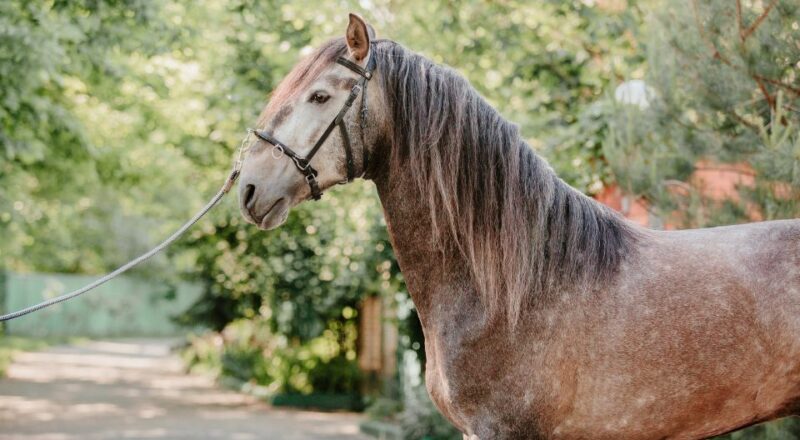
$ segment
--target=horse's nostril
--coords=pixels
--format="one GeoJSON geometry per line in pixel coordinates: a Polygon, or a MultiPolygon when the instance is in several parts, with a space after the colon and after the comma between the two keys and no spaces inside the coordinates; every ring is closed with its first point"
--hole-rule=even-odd
{"type": "Polygon", "coordinates": [[[247,209],[252,209],[251,202],[253,202],[255,190],[255,186],[251,184],[246,184],[245,190],[243,194],[243,198],[242,202],[247,209]]]}

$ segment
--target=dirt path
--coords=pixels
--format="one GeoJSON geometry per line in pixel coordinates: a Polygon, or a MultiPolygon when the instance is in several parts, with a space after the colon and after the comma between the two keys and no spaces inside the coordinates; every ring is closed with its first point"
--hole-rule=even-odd
{"type": "Polygon", "coordinates": [[[216,387],[210,378],[183,374],[180,361],[169,352],[170,341],[126,341],[95,341],[79,346],[56,347],[40,352],[18,354],[8,371],[8,377],[0,380],[0,440],[186,439],[228,439],[232,440],[271,439],[304,440],[369,439],[357,432],[358,415],[343,413],[324,413],[275,409],[251,397],[216,387]]]}

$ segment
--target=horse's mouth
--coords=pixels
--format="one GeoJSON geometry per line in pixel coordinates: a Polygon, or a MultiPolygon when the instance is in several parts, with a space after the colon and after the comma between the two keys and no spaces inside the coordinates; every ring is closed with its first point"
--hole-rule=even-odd
{"type": "Polygon", "coordinates": [[[259,229],[266,230],[274,229],[282,224],[286,219],[288,215],[288,207],[286,202],[287,198],[281,197],[272,204],[263,215],[260,220],[256,219],[257,225],[259,229]]]}

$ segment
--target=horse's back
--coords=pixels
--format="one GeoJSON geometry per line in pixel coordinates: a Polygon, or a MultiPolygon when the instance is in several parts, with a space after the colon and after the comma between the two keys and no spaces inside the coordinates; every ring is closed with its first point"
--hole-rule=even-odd
{"type": "MultiPolygon", "coordinates": [[[[791,412],[800,393],[800,227],[800,221],[788,220],[694,230],[644,232],[638,250],[621,269],[618,281],[598,296],[594,318],[586,329],[585,358],[579,368],[592,372],[578,386],[577,404],[572,415],[584,419],[596,418],[608,438],[635,437],[629,429],[639,424],[633,420],[648,420],[647,427],[660,426],[664,433],[683,431],[685,438],[700,438],[721,433],[717,427],[726,426],[730,429],[791,412]]],[[[650,438],[658,433],[648,432],[641,438],[650,438]]]]}

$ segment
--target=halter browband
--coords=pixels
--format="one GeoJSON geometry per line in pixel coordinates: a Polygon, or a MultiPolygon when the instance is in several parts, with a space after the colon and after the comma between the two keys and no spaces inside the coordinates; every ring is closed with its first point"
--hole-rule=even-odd
{"type": "MultiPolygon", "coordinates": [[[[368,111],[367,100],[367,85],[372,76],[376,62],[371,52],[366,69],[343,57],[338,57],[336,62],[360,75],[361,79],[353,86],[347,99],[341,109],[305,157],[301,156],[289,147],[276,139],[267,132],[252,129],[248,130],[257,137],[273,146],[273,156],[277,158],[275,151],[277,150],[279,154],[288,156],[293,162],[295,166],[304,176],[311,190],[311,197],[315,200],[320,200],[322,193],[316,180],[318,173],[309,163],[330,135],[335,127],[339,127],[345,151],[346,161],[347,183],[355,178],[355,167],[349,135],[344,121],[344,117],[360,93],[362,97],[360,119],[360,124],[362,139],[368,111]]],[[[362,172],[366,172],[368,159],[367,145],[362,145],[363,153],[362,172]]]]}

